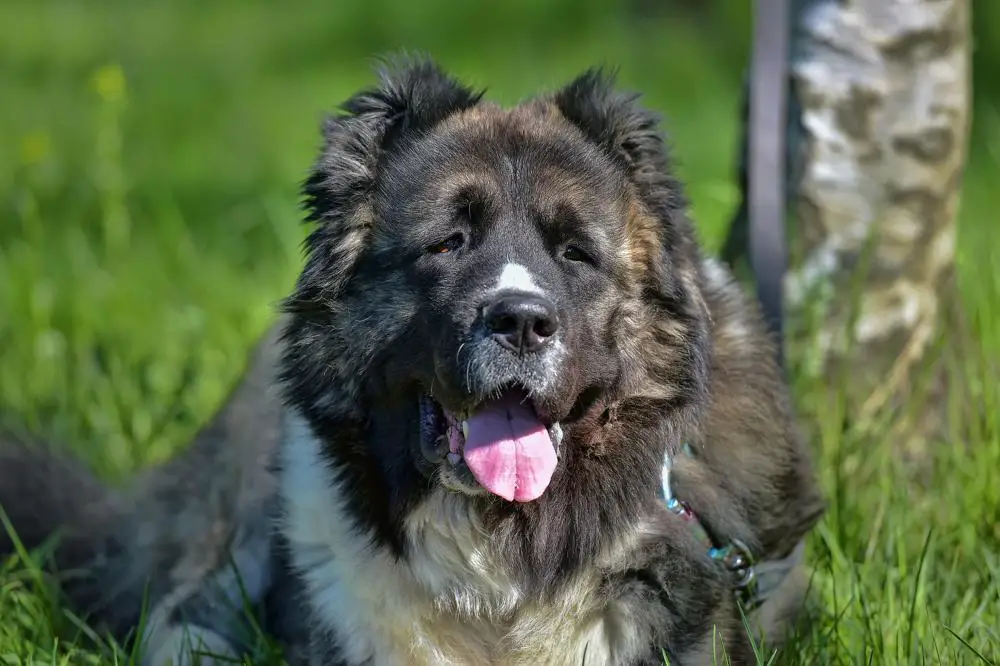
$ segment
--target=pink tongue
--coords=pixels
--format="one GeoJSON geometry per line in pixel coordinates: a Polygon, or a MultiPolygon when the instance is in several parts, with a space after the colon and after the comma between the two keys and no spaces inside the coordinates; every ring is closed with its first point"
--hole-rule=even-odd
{"type": "Polygon", "coordinates": [[[537,418],[529,405],[523,403],[517,395],[511,395],[485,404],[467,420],[468,429],[463,458],[475,477],[485,489],[509,501],[528,502],[540,497],[548,486],[557,463],[556,453],[546,428],[537,418]]]}

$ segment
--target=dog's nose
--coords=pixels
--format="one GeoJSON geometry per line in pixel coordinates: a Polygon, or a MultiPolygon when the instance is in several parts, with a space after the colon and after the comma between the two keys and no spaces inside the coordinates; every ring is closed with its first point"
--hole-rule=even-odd
{"type": "Polygon", "coordinates": [[[496,298],[486,305],[483,312],[485,325],[494,339],[507,349],[520,353],[539,352],[558,330],[558,317],[554,304],[544,297],[528,294],[506,294],[496,298]]]}

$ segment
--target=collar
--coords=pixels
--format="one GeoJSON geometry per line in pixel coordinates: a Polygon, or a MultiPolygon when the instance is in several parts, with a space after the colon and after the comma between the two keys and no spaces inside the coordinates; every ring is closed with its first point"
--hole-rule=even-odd
{"type": "MultiPolygon", "coordinates": [[[[713,538],[702,522],[686,503],[674,495],[670,482],[672,462],[669,452],[665,457],[661,472],[663,498],[668,510],[689,523],[696,537],[705,545],[708,557],[725,568],[732,575],[734,592],[746,611],[757,608],[778,588],[788,574],[801,562],[805,543],[800,541],[790,554],[780,559],[757,561],[748,547],[736,538],[724,542],[713,538]]],[[[693,457],[693,451],[688,443],[683,443],[681,454],[693,457]]]]}

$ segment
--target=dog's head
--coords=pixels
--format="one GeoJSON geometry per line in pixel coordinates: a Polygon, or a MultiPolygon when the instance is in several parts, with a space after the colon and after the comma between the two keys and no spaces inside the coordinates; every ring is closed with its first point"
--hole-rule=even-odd
{"type": "Polygon", "coordinates": [[[305,187],[307,211],[317,226],[307,241],[308,261],[287,307],[290,314],[284,376],[291,401],[312,422],[393,414],[396,424],[371,426],[381,432],[367,462],[393,474],[419,470],[457,490],[528,502],[543,494],[568,447],[588,447],[618,401],[646,399],[680,415],[697,406],[706,391],[706,312],[697,287],[697,255],[680,188],[668,170],[667,153],[654,116],[613,88],[609,77],[592,70],[559,91],[504,111],[425,60],[383,70],[381,86],[350,98],[341,114],[325,123],[325,144],[305,187]]]}

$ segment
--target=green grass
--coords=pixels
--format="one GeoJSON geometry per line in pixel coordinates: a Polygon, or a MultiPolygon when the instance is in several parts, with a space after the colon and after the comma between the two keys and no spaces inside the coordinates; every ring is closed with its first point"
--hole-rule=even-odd
{"type": "MultiPolygon", "coordinates": [[[[228,0],[204,5],[180,0],[156,4],[20,2],[1,4],[0,158],[0,416],[70,443],[101,472],[114,479],[177,450],[211,413],[240,373],[245,352],[271,320],[273,304],[289,289],[301,259],[296,188],[316,148],[319,116],[369,80],[369,56],[400,45],[429,49],[451,68],[507,101],[562,81],[595,61],[621,65],[623,83],[646,90],[648,104],[665,111],[704,240],[716,248],[735,199],[732,172],[741,63],[731,61],[746,43],[746,31],[730,30],[725,45],[689,23],[650,22],[632,34],[624,13],[601,1],[537,3],[519,0],[505,11],[437,0],[431,12],[400,0],[340,6],[309,0],[290,12],[268,4],[228,0]]],[[[1000,203],[1000,115],[982,99],[962,211],[958,268],[960,325],[942,335],[937,353],[946,388],[939,399],[948,425],[927,448],[933,464],[901,462],[895,420],[845,429],[840,400],[847,385],[796,373],[796,394],[803,419],[814,426],[822,479],[832,507],[809,542],[817,609],[781,663],[909,664],[992,663],[1000,654],[1000,368],[1000,280],[993,268],[1000,239],[992,214],[1000,203]]],[[[130,660],[83,629],[53,602],[25,562],[15,558],[0,565],[0,663],[96,664],[130,660]]],[[[912,410],[923,409],[921,377],[914,378],[912,410]]]]}

